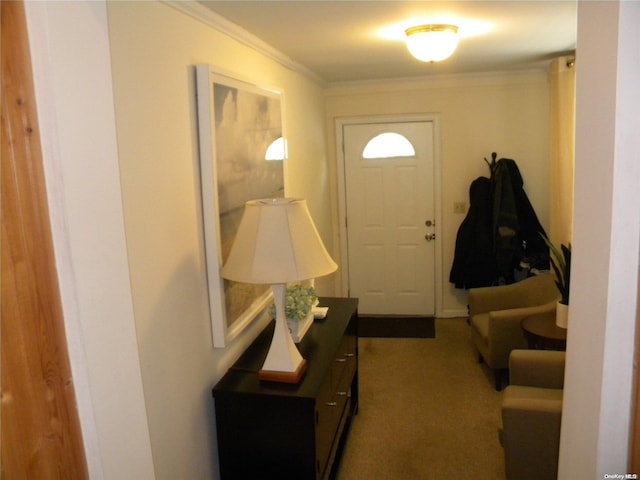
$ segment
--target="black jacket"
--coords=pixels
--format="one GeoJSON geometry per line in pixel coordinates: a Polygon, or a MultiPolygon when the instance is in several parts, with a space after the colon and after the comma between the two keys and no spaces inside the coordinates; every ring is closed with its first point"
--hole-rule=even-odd
{"type": "Polygon", "coordinates": [[[493,252],[492,217],[492,187],[490,179],[485,177],[479,177],[471,183],[469,193],[470,206],[467,214],[459,228],[456,239],[454,262],[450,274],[450,282],[455,284],[455,288],[471,288],[490,285],[495,281],[497,274],[493,252]]]}
{"type": "Polygon", "coordinates": [[[493,199],[493,221],[494,249],[499,277],[506,283],[513,283],[513,271],[524,261],[542,270],[548,268],[548,249],[540,234],[547,234],[539,221],[534,209],[525,192],[523,179],[515,161],[503,158],[498,161],[492,170],[492,181],[494,190],[493,199]]]}

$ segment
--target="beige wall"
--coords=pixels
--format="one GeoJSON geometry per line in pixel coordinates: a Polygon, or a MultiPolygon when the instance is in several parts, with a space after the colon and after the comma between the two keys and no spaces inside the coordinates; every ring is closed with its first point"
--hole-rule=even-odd
{"type": "MultiPolygon", "coordinates": [[[[469,202],[468,191],[471,182],[479,176],[489,176],[489,170],[483,159],[491,157],[491,152],[496,151],[500,157],[515,159],[524,178],[525,189],[544,227],[548,228],[549,212],[549,132],[548,86],[546,74],[538,73],[487,75],[389,83],[381,82],[357,86],[336,86],[327,89],[327,127],[333,171],[337,170],[335,144],[335,120],[342,117],[426,113],[439,115],[442,138],[437,139],[441,154],[441,217],[443,221],[437,233],[442,236],[442,277],[435,279],[442,284],[441,298],[435,301],[442,307],[436,315],[447,316],[464,314],[466,310],[466,292],[454,289],[448,280],[453,258],[457,230],[465,215],[452,212],[454,202],[469,202]]],[[[333,233],[339,231],[337,217],[333,233]]],[[[334,183],[332,191],[337,198],[337,190],[334,183]]],[[[333,243],[340,244],[337,236],[333,243]]]]}
{"type": "MultiPolygon", "coordinates": [[[[200,198],[194,64],[207,63],[239,78],[284,90],[285,127],[289,138],[289,154],[286,183],[290,195],[305,197],[321,232],[330,240],[330,216],[322,89],[312,81],[168,5],[157,2],[108,2],[108,9],[119,159],[130,275],[145,400],[156,476],[160,479],[217,477],[217,457],[211,388],[259,330],[257,324],[225,349],[213,349],[208,304],[200,198]]],[[[320,293],[333,293],[330,280],[328,290],[318,282],[320,293]]]]}

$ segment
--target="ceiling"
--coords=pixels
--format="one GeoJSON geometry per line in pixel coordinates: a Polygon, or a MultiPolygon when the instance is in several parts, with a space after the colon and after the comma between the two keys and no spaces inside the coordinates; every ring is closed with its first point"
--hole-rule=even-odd
{"type": "Polygon", "coordinates": [[[577,24],[577,2],[571,0],[555,1],[547,0],[525,1],[514,0],[492,1],[476,0],[462,1],[261,1],[228,0],[198,2],[257,37],[298,64],[302,65],[328,83],[443,75],[545,68],[551,58],[574,52],[576,46],[577,24]],[[460,41],[457,50],[449,59],[436,63],[423,63],[410,56],[403,41],[404,29],[412,25],[424,23],[453,23],[459,26],[460,41]]]}

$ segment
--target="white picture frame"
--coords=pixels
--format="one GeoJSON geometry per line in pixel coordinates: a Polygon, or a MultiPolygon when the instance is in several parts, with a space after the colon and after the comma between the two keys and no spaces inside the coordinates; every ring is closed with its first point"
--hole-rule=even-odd
{"type": "Polygon", "coordinates": [[[196,65],[196,88],[202,206],[208,290],[213,342],[214,348],[224,348],[245,329],[259,318],[272,301],[272,293],[268,285],[254,285],[232,282],[222,278],[221,269],[231,247],[246,201],[259,198],[283,197],[285,193],[284,166],[286,155],[286,138],[284,134],[283,93],[276,89],[263,87],[217,70],[206,64],[196,65]],[[281,143],[281,152],[267,160],[266,155],[268,148],[278,138],[281,143]]]}

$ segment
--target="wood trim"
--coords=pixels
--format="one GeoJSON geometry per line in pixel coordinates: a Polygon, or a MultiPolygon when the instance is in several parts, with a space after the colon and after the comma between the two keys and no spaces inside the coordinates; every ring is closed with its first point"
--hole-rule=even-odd
{"type": "Polygon", "coordinates": [[[62,478],[87,479],[88,475],[67,349],[49,217],[24,5],[22,1],[0,2],[1,32],[1,96],[3,100],[1,115],[1,278],[2,283],[1,306],[2,404],[1,408],[2,474],[3,478],[62,478]]]}
{"type": "Polygon", "coordinates": [[[281,383],[298,384],[306,370],[307,362],[304,358],[296,370],[297,371],[291,372],[287,372],[264,370],[259,370],[259,379],[262,381],[278,382],[281,383]]]}

